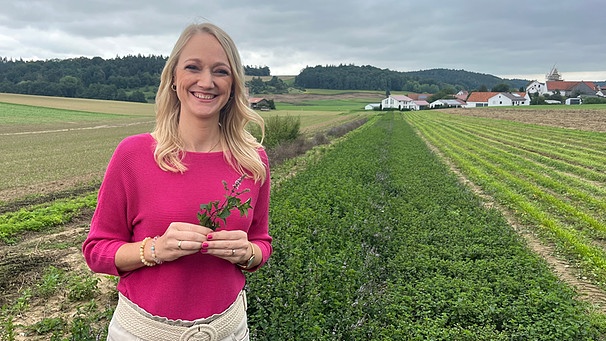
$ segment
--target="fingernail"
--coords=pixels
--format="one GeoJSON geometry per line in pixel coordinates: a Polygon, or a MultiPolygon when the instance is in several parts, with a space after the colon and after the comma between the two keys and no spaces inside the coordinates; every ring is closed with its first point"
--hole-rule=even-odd
{"type": "Polygon", "coordinates": [[[202,248],[207,248],[208,247],[208,243],[204,242],[202,245],[202,248]]]}
{"type": "Polygon", "coordinates": [[[212,239],[212,235],[210,233],[208,236],[207,234],[207,239],[210,239],[208,240],[212,239]]]}
{"type": "Polygon", "coordinates": [[[201,249],[200,252],[205,253],[209,252],[208,251],[207,249],[201,249]]]}

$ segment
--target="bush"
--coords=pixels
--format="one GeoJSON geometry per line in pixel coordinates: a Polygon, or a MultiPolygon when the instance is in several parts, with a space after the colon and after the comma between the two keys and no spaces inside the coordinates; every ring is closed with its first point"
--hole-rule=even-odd
{"type": "Polygon", "coordinates": [[[585,104],[606,104],[606,98],[600,97],[587,97],[583,96],[582,99],[582,103],[585,104]]]}
{"type": "Polygon", "coordinates": [[[300,136],[300,117],[284,116],[273,116],[265,119],[265,139],[264,144],[266,148],[272,148],[284,142],[292,141],[296,139],[300,136]]]}

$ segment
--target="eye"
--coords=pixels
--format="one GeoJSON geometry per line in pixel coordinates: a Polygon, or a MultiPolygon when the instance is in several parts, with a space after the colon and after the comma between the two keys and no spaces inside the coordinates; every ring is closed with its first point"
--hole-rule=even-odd
{"type": "Polygon", "coordinates": [[[231,74],[230,71],[231,70],[223,69],[219,69],[215,70],[215,74],[216,73],[220,75],[229,76],[231,74]]]}
{"type": "Polygon", "coordinates": [[[186,70],[192,70],[196,71],[199,70],[199,67],[195,65],[191,64],[187,65],[185,67],[186,70]]]}

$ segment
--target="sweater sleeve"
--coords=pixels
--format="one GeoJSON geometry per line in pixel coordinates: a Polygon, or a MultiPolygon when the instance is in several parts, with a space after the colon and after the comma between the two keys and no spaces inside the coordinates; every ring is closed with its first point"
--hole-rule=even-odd
{"type": "Polygon", "coordinates": [[[91,222],[89,234],[83,244],[82,249],[84,257],[90,269],[95,272],[119,276],[120,274],[115,264],[115,256],[118,249],[123,245],[132,241],[132,225],[129,221],[128,212],[130,184],[128,178],[129,170],[129,145],[128,140],[124,140],[117,147],[108,165],[98,196],[97,206],[91,222]]]}
{"type": "Polygon", "coordinates": [[[249,270],[254,272],[266,263],[273,251],[272,246],[272,238],[269,234],[269,214],[270,192],[270,174],[268,158],[264,150],[260,150],[259,153],[266,167],[266,181],[261,186],[259,192],[259,197],[254,212],[252,224],[248,232],[248,236],[249,240],[257,245],[260,249],[262,253],[262,262],[256,267],[249,270]]]}

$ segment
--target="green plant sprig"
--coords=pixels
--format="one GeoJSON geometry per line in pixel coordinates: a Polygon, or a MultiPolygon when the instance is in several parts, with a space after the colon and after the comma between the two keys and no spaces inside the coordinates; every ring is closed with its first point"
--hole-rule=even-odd
{"type": "Polygon", "coordinates": [[[238,192],[238,188],[245,176],[243,174],[235,183],[230,190],[227,183],[224,179],[222,182],[227,193],[223,201],[219,200],[209,202],[209,203],[200,205],[200,212],[197,214],[200,225],[208,227],[214,231],[220,226],[219,221],[222,220],[225,224],[227,219],[231,214],[231,210],[235,208],[239,211],[241,216],[247,216],[248,210],[252,208],[250,198],[243,203],[239,196],[250,191],[249,188],[238,192]]]}

